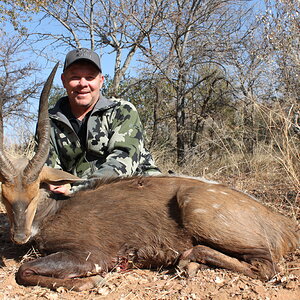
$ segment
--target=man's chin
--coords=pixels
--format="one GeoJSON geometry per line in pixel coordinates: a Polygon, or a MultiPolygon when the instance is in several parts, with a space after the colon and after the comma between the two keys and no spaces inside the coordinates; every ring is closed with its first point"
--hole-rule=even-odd
{"type": "Polygon", "coordinates": [[[91,97],[92,96],[87,94],[86,96],[82,95],[78,95],[72,99],[70,99],[70,100],[74,105],[82,107],[89,107],[94,105],[97,101],[98,100],[95,100],[91,97]]]}
{"type": "Polygon", "coordinates": [[[77,105],[81,106],[86,107],[90,106],[92,102],[92,100],[84,97],[77,97],[75,100],[77,105]]]}

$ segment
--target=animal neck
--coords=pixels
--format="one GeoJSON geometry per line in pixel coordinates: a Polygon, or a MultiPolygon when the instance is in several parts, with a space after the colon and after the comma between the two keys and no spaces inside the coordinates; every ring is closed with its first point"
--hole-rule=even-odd
{"type": "Polygon", "coordinates": [[[48,191],[44,189],[40,189],[40,197],[35,215],[33,222],[33,230],[37,233],[39,230],[41,222],[46,220],[49,217],[57,213],[57,212],[65,203],[66,199],[58,198],[51,197],[51,196],[48,191]]]}

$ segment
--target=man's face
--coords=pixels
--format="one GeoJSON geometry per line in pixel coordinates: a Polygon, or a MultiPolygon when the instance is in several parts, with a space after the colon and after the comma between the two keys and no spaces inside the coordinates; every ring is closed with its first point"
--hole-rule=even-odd
{"type": "Polygon", "coordinates": [[[80,112],[84,110],[90,110],[99,98],[100,94],[100,90],[103,84],[104,76],[100,72],[98,68],[93,64],[89,62],[85,61],[80,61],[74,63],[67,68],[61,77],[63,84],[67,92],[70,103],[71,108],[73,113],[80,112]]]}

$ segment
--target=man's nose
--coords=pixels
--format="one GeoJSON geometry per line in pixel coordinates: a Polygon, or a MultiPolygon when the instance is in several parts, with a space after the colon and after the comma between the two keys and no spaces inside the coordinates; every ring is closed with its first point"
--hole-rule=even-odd
{"type": "Polygon", "coordinates": [[[87,80],[83,77],[81,79],[80,77],[79,84],[81,86],[87,86],[88,84],[87,80]]]}

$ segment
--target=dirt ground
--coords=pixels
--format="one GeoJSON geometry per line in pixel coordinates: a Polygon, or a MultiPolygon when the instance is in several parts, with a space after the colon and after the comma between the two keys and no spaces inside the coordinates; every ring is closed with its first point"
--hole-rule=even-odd
{"type": "Polygon", "coordinates": [[[0,299],[10,300],[15,299],[48,299],[52,300],[61,299],[144,299],[222,299],[278,299],[287,300],[300,299],[300,252],[299,250],[286,258],[280,265],[282,271],[274,279],[269,282],[262,282],[258,280],[254,280],[242,275],[233,273],[225,270],[209,270],[199,271],[195,277],[191,278],[187,278],[178,271],[171,273],[165,270],[161,271],[139,270],[131,270],[124,273],[113,272],[106,275],[99,287],[91,291],[83,292],[68,291],[61,289],[55,292],[45,288],[35,287],[27,287],[19,286],[15,281],[15,274],[22,261],[35,257],[35,250],[30,246],[19,246],[15,245],[10,241],[8,232],[9,228],[7,218],[0,203],[0,299]]]}

